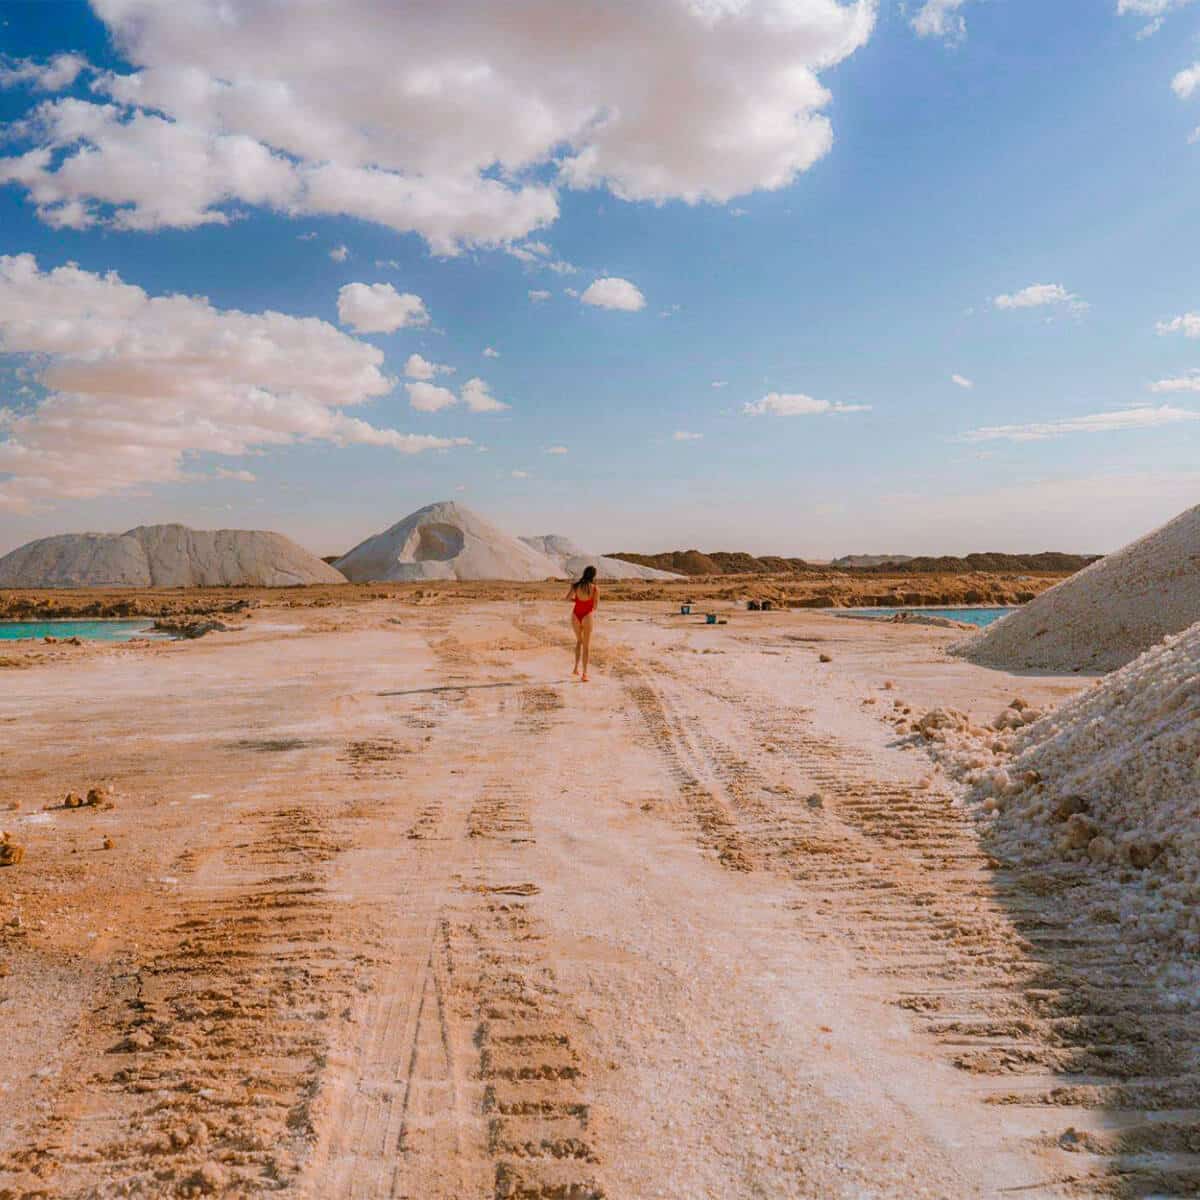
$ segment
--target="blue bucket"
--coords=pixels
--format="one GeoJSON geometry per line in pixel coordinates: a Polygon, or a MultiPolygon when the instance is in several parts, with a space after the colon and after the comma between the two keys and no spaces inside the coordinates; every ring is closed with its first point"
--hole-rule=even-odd
{"type": "Polygon", "coordinates": [[[706,616],[706,624],[711,625],[715,625],[717,622],[717,615],[714,613],[707,613],[706,616]]]}
{"type": "Polygon", "coordinates": [[[681,615],[691,615],[691,604],[682,604],[680,610],[681,615]]]}

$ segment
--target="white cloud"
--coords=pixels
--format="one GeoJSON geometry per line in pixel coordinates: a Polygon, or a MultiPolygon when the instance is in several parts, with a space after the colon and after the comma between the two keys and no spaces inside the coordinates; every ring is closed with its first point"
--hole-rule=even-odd
{"type": "Polygon", "coordinates": [[[876,0],[659,0],[607,5],[581,0],[512,0],[502,5],[456,0],[413,6],[358,0],[291,6],[283,26],[274,7],[244,0],[94,0],[93,7],[133,70],[95,78],[96,102],[54,101],[27,131],[33,151],[3,163],[4,176],[26,187],[43,218],[58,224],[108,223],[139,229],[224,222],[239,205],[260,205],[291,214],[344,214],[418,234],[438,253],[455,254],[463,245],[517,246],[558,217],[558,187],[605,188],[625,200],[723,202],[755,190],[783,188],[829,151],[834,135],[825,111],[832,99],[818,78],[868,41],[876,18],[876,0]],[[58,111],[67,102],[89,111],[58,111]],[[586,26],[587,37],[562,35],[586,26]]]}
{"type": "Polygon", "coordinates": [[[360,333],[389,333],[401,328],[426,325],[430,319],[422,298],[410,293],[399,293],[388,283],[370,285],[356,282],[343,286],[338,293],[338,314],[340,323],[360,333]]]}
{"type": "Polygon", "coordinates": [[[1118,0],[1117,15],[1131,15],[1149,19],[1148,23],[1139,32],[1137,36],[1141,39],[1152,36],[1161,29],[1169,12],[1185,7],[1194,0],[1118,0]]]}
{"type": "Polygon", "coordinates": [[[1165,321],[1157,322],[1157,331],[1159,335],[1166,335],[1174,333],[1182,333],[1189,338],[1200,338],[1200,312],[1190,312],[1165,321]]]}
{"type": "Polygon", "coordinates": [[[500,353],[491,346],[489,344],[483,351],[483,356],[487,358],[496,359],[500,357],[500,353]]]}
{"type": "Polygon", "coordinates": [[[974,382],[968,378],[956,373],[951,375],[951,380],[960,387],[968,390],[974,388],[974,382]]]}
{"type": "Polygon", "coordinates": [[[315,240],[318,236],[317,232],[310,231],[303,233],[297,235],[297,240],[306,241],[315,240]]]}
{"type": "Polygon", "coordinates": [[[505,410],[511,407],[492,395],[488,384],[480,378],[475,377],[466,381],[461,390],[461,398],[471,412],[492,412],[505,410]]]}
{"type": "Polygon", "coordinates": [[[220,467],[216,467],[214,474],[218,479],[248,483],[252,483],[257,481],[257,477],[251,472],[247,470],[232,470],[220,467]]]}
{"type": "Polygon", "coordinates": [[[704,434],[679,430],[673,434],[673,440],[682,442],[691,441],[702,440],[704,434]]]}
{"type": "Polygon", "coordinates": [[[515,479],[526,479],[530,478],[530,473],[524,470],[515,469],[511,471],[511,477],[515,479]]]}
{"type": "Polygon", "coordinates": [[[0,63],[0,88],[26,85],[38,91],[57,92],[73,85],[82,71],[90,69],[87,59],[73,53],[60,53],[44,64],[28,59],[0,63]]]}
{"type": "Polygon", "coordinates": [[[957,12],[967,0],[926,0],[912,19],[911,24],[918,36],[943,38],[951,42],[960,40],[966,36],[965,19],[957,12]]]}
{"type": "Polygon", "coordinates": [[[453,406],[459,401],[452,391],[425,381],[407,382],[405,387],[409,397],[410,406],[416,411],[427,412],[435,412],[453,406]]]}
{"type": "Polygon", "coordinates": [[[413,353],[407,358],[404,369],[404,375],[411,379],[428,381],[440,374],[449,374],[454,372],[455,368],[429,361],[417,353],[413,353]]]}
{"type": "Polygon", "coordinates": [[[561,275],[573,274],[578,270],[575,266],[556,257],[552,248],[543,241],[528,241],[520,244],[509,244],[504,247],[506,253],[531,268],[546,269],[561,275]]]}
{"type": "Polygon", "coordinates": [[[1178,72],[1172,80],[1172,89],[1180,99],[1189,99],[1200,86],[1200,61],[1190,67],[1178,72]]]}
{"type": "Polygon", "coordinates": [[[1075,311],[1083,311],[1089,306],[1077,296],[1067,291],[1061,284],[1033,284],[1013,294],[1002,294],[995,297],[993,303],[997,309],[1008,310],[1064,305],[1075,311]]]}
{"type": "Polygon", "coordinates": [[[870,405],[853,405],[837,403],[821,399],[816,399],[804,394],[783,394],[772,392],[756,402],[748,402],[743,405],[743,412],[750,415],[769,415],[787,416],[833,414],[870,411],[870,405]]]}
{"type": "Polygon", "coordinates": [[[346,261],[349,254],[348,248],[343,243],[328,251],[330,259],[339,263],[346,261]]]}
{"type": "Polygon", "coordinates": [[[531,302],[540,303],[549,299],[551,295],[550,291],[538,289],[532,289],[528,291],[528,296],[531,302]]]}
{"type": "Polygon", "coordinates": [[[204,298],[175,295],[153,297],[112,273],[98,275],[70,266],[42,272],[31,254],[0,258],[0,351],[32,363],[44,395],[28,410],[0,409],[0,508],[23,510],[60,498],[87,498],[187,478],[185,459],[201,452],[233,457],[300,441],[385,446],[407,454],[468,441],[408,434],[374,426],[343,411],[389,393],[393,385],[382,372],[383,352],[317,319],[216,309],[204,298]]]}
{"type": "Polygon", "coordinates": [[[721,389],[728,386],[728,382],[724,380],[713,380],[710,386],[714,389],[721,389]]]}
{"type": "Polygon", "coordinates": [[[1194,370],[1185,376],[1159,380],[1150,384],[1150,391],[1157,393],[1200,392],[1200,370],[1194,370]]]}
{"type": "Polygon", "coordinates": [[[544,451],[544,453],[554,455],[564,455],[569,453],[568,447],[561,445],[547,447],[544,451]]]}
{"type": "Polygon", "coordinates": [[[1163,405],[1157,408],[1146,406],[1063,419],[1055,421],[1003,426],[985,427],[967,432],[960,440],[970,442],[1001,440],[1021,442],[1051,439],[1075,433],[1101,433],[1160,427],[1200,419],[1200,413],[1163,405]]]}
{"type": "Polygon", "coordinates": [[[604,308],[631,312],[640,310],[645,307],[646,301],[640,290],[628,280],[618,277],[603,277],[593,282],[579,297],[581,303],[604,308]]]}

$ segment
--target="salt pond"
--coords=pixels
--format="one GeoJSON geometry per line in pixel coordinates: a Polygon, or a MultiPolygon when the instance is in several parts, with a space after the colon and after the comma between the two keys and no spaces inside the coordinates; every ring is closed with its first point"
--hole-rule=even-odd
{"type": "Polygon", "coordinates": [[[146,619],[134,620],[62,620],[38,621],[0,621],[0,640],[40,639],[50,636],[58,638],[78,637],[84,640],[111,641],[123,641],[150,630],[152,622],[146,619]]]}

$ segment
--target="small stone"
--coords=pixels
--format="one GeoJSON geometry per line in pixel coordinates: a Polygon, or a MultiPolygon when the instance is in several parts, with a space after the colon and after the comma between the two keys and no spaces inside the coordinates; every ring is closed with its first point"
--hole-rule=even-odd
{"type": "Polygon", "coordinates": [[[1054,812],[1055,817],[1061,821],[1066,821],[1076,814],[1085,813],[1088,809],[1088,803],[1085,797],[1073,794],[1062,798],[1055,807],[1054,812]]]}
{"type": "Polygon", "coordinates": [[[102,848],[106,850],[110,850],[114,848],[115,844],[113,840],[110,836],[105,836],[102,843],[102,848]]]}
{"type": "Polygon", "coordinates": [[[821,653],[819,656],[819,662],[824,663],[829,663],[833,661],[831,656],[825,653],[821,653]]]}

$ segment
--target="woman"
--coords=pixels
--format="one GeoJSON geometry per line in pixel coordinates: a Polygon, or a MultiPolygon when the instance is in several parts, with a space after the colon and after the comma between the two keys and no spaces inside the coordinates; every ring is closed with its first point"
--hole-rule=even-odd
{"type": "Polygon", "coordinates": [[[590,642],[593,626],[593,617],[598,601],[598,590],[595,582],[596,566],[589,565],[584,570],[580,579],[572,585],[566,599],[573,601],[572,624],[576,638],[574,675],[579,675],[582,660],[581,682],[587,682],[590,642]]]}

